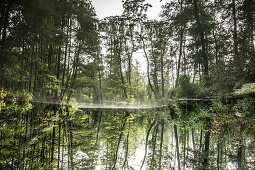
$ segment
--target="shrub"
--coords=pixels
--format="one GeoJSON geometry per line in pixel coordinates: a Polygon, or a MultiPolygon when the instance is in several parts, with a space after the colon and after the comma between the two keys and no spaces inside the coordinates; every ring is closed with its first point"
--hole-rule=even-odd
{"type": "Polygon", "coordinates": [[[241,95],[254,94],[255,92],[255,83],[246,83],[248,84],[244,84],[241,89],[237,89],[234,93],[236,95],[241,95]]]}
{"type": "Polygon", "coordinates": [[[191,83],[190,81],[190,77],[186,75],[181,75],[183,76],[180,76],[178,83],[178,88],[176,90],[176,97],[179,98],[196,98],[201,96],[201,92],[203,91],[201,87],[197,84],[191,83]]]}

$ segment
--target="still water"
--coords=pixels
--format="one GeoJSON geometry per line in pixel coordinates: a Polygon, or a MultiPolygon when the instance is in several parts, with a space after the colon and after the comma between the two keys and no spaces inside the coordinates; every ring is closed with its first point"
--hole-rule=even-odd
{"type": "Polygon", "coordinates": [[[24,103],[22,104],[12,103],[6,104],[1,106],[1,110],[0,130],[1,134],[0,143],[1,148],[0,155],[0,169],[88,169],[92,170],[115,169],[128,169],[132,170],[149,169],[153,170],[164,169],[168,170],[175,169],[187,170],[190,169],[255,169],[255,117],[254,112],[255,108],[253,99],[233,103],[226,103],[218,101],[208,103],[193,101],[195,102],[179,102],[167,107],[143,109],[106,109],[102,108],[80,109],[55,105],[48,105],[24,103]]]}

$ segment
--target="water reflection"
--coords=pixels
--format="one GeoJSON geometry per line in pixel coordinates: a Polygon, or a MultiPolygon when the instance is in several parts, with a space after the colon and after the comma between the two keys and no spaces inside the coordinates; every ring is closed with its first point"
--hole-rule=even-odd
{"type": "Polygon", "coordinates": [[[160,109],[138,110],[93,109],[77,110],[70,108],[51,105],[9,104],[5,108],[1,110],[1,140],[0,169],[79,169],[168,169],[255,169],[255,164],[254,160],[255,156],[254,134],[255,130],[254,101],[247,100],[242,102],[231,104],[217,101],[212,103],[185,102],[177,103],[173,106],[160,109]]]}

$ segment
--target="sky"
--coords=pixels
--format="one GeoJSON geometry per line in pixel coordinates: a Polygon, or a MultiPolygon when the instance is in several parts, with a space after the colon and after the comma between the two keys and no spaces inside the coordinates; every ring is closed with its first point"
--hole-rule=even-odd
{"type": "MultiPolygon", "coordinates": [[[[97,16],[100,19],[102,19],[106,17],[118,15],[121,15],[123,11],[122,2],[122,0],[92,0],[92,4],[95,9],[97,16]]],[[[159,17],[158,15],[161,10],[161,6],[166,3],[167,0],[157,0],[146,0],[146,3],[148,3],[152,5],[152,7],[148,9],[147,14],[148,19],[159,19],[159,17]]],[[[143,74],[144,73],[147,71],[147,63],[143,53],[139,52],[135,52],[133,56],[133,64],[135,64],[137,60],[138,61],[140,65],[139,72],[140,70],[143,74]]]]}
{"type": "MultiPolygon", "coordinates": [[[[123,11],[122,4],[122,0],[92,0],[92,3],[96,11],[96,13],[99,19],[100,19],[111,16],[117,15],[121,15],[123,11]]],[[[153,6],[153,7],[149,9],[147,13],[148,17],[148,19],[158,19],[158,13],[159,13],[161,9],[161,5],[163,5],[166,1],[167,0],[162,0],[162,2],[159,1],[161,0],[147,0],[145,1],[153,6]]]]}

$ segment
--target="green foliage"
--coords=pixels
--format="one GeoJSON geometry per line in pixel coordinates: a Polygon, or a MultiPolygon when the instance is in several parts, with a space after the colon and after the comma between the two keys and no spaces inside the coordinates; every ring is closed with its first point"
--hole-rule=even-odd
{"type": "Polygon", "coordinates": [[[254,94],[255,92],[255,83],[247,83],[249,84],[244,84],[241,89],[237,89],[234,93],[236,95],[245,95],[254,94]]]}
{"type": "MultiPolygon", "coordinates": [[[[207,169],[202,166],[206,148],[204,133],[211,132],[209,163],[209,169],[216,169],[217,155],[224,155],[228,161],[235,160],[239,154],[236,150],[244,146],[247,165],[244,169],[254,169],[254,161],[255,108],[253,96],[255,92],[254,75],[255,70],[254,43],[254,16],[252,0],[230,1],[172,0],[163,5],[160,20],[149,20],[146,13],[151,6],[144,0],[123,0],[123,14],[119,16],[111,16],[99,21],[90,0],[67,1],[63,0],[27,0],[15,1],[1,0],[0,5],[0,134],[0,169],[96,169],[99,163],[101,169],[133,169],[128,161],[144,143],[144,134],[148,133],[148,154],[145,160],[148,168],[158,169],[162,157],[162,169],[176,169],[176,150],[172,147],[179,147],[182,153],[180,156],[182,168],[207,169]],[[55,104],[31,104],[36,101],[74,104],[78,102],[122,105],[135,104],[141,105],[149,101],[151,105],[167,104],[167,107],[156,110],[138,112],[118,110],[77,110],[55,104]],[[141,73],[139,63],[134,64],[135,52],[142,52],[148,65],[145,74],[141,73]],[[210,100],[199,100],[215,95],[224,95],[244,86],[234,92],[234,98],[225,98],[211,102],[210,100]],[[190,142],[188,131],[192,132],[192,147],[188,146],[190,142]],[[179,146],[173,141],[176,134],[179,139],[179,146]],[[168,107],[170,99],[176,99],[172,105],[168,107]],[[173,123],[178,130],[173,132],[172,127],[173,123]],[[169,89],[175,86],[178,79],[177,89],[169,89]],[[178,100],[183,98],[192,100],[178,100]],[[232,143],[228,147],[226,143],[232,143]]],[[[221,165],[217,169],[227,169],[221,156],[221,165]]]]}
{"type": "Polygon", "coordinates": [[[190,77],[186,75],[181,75],[178,82],[178,86],[176,90],[176,97],[179,98],[186,98],[190,99],[195,98],[199,98],[203,97],[208,96],[208,88],[206,88],[202,85],[197,83],[191,83],[190,81],[190,77]]]}
{"type": "MultiPolygon", "coordinates": [[[[0,158],[1,163],[0,166],[5,169],[8,167],[7,163],[13,159],[14,162],[13,167],[17,168],[30,167],[57,168],[58,160],[58,143],[60,140],[60,146],[66,146],[66,151],[63,155],[63,159],[69,160],[69,163],[64,161],[62,165],[77,168],[83,168],[94,169],[98,166],[103,167],[112,167],[115,161],[117,162],[116,167],[120,169],[125,163],[126,152],[128,161],[139,152],[141,147],[144,148],[144,141],[150,126],[153,125],[149,133],[146,160],[147,167],[158,167],[161,159],[163,167],[173,167],[174,170],[177,166],[171,163],[176,160],[175,147],[175,135],[173,129],[173,123],[178,127],[177,135],[179,140],[180,156],[181,163],[185,161],[186,166],[192,166],[197,168],[202,167],[203,157],[202,147],[204,144],[204,136],[206,132],[210,131],[210,157],[209,155],[210,168],[215,168],[214,165],[217,161],[218,146],[228,147],[227,151],[222,152],[222,155],[228,157],[228,161],[235,162],[235,156],[237,148],[240,144],[244,145],[246,149],[245,154],[250,157],[254,157],[253,150],[253,144],[249,142],[247,144],[242,140],[250,141],[254,140],[254,98],[250,97],[236,103],[224,103],[224,101],[216,100],[211,103],[198,100],[178,101],[172,105],[172,108],[166,107],[161,110],[143,110],[137,112],[111,109],[107,110],[75,110],[69,107],[60,107],[55,105],[29,104],[8,103],[3,108],[0,115],[1,133],[1,154],[5,156],[0,158]],[[169,115],[169,109],[173,109],[173,114],[179,116],[176,118],[169,115]],[[51,164],[51,158],[52,147],[54,148],[53,161],[51,164]],[[28,161],[26,166],[21,163],[24,161],[28,161]],[[157,118],[154,125],[153,123],[157,114],[157,118]],[[46,155],[41,155],[43,150],[46,155]],[[45,160],[42,164],[42,156],[45,160]],[[22,157],[25,151],[25,158],[22,157]],[[100,165],[97,164],[100,159],[100,165]]],[[[246,158],[247,165],[253,168],[254,164],[246,158]]],[[[60,154],[60,163],[62,158],[62,154],[60,154]]]]}
{"type": "Polygon", "coordinates": [[[195,127],[197,128],[198,127],[202,129],[210,128],[212,122],[211,122],[213,118],[213,114],[211,110],[210,111],[210,106],[206,103],[202,102],[204,101],[188,100],[190,101],[175,101],[174,105],[173,105],[175,113],[176,115],[177,113],[178,118],[176,121],[179,123],[180,127],[184,127],[188,129],[191,129],[195,127]]]}
{"type": "Polygon", "coordinates": [[[15,91],[9,90],[10,91],[2,90],[0,98],[0,100],[8,102],[17,102],[21,103],[26,102],[26,103],[32,101],[33,97],[34,96],[30,93],[24,90],[19,91],[15,91]]]}

